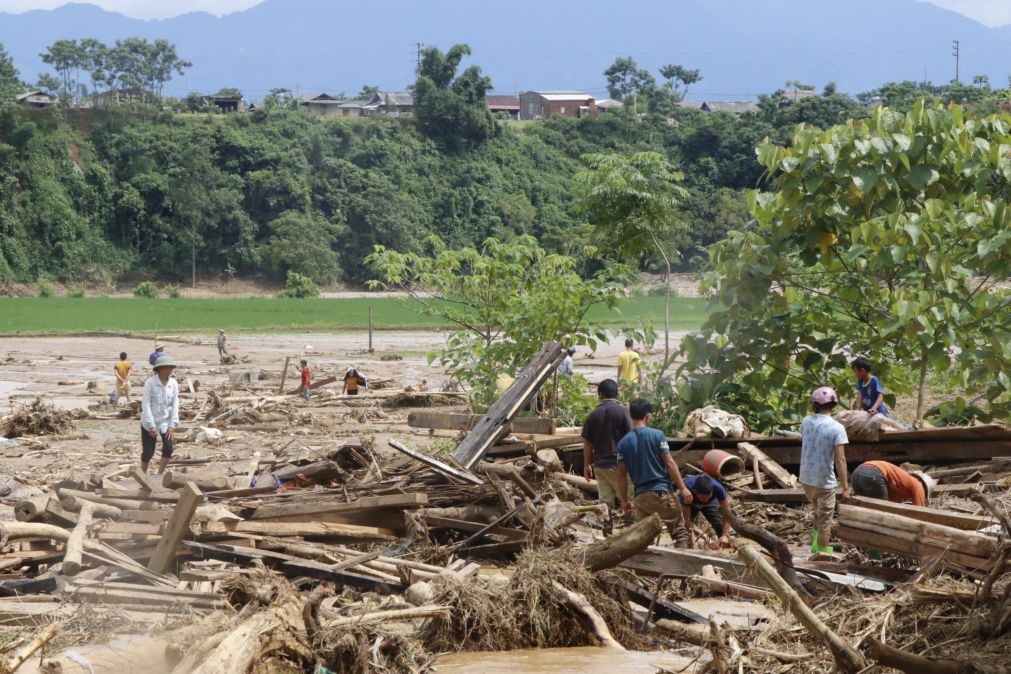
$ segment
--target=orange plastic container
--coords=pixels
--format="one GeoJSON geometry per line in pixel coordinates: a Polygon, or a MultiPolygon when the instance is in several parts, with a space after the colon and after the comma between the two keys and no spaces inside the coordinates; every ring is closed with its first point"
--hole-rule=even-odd
{"type": "Polygon", "coordinates": [[[713,449],[706,453],[703,458],[702,467],[705,472],[714,477],[721,478],[736,474],[742,472],[745,467],[744,461],[739,457],[723,450],[713,449]]]}

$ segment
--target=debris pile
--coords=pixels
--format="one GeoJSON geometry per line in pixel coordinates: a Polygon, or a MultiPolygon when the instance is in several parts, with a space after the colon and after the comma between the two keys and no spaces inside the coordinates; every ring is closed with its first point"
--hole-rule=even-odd
{"type": "Polygon", "coordinates": [[[11,414],[0,418],[0,437],[15,438],[26,436],[58,435],[67,433],[75,428],[74,414],[67,411],[57,410],[53,404],[45,402],[41,398],[37,398],[29,405],[20,407],[11,414]]]}

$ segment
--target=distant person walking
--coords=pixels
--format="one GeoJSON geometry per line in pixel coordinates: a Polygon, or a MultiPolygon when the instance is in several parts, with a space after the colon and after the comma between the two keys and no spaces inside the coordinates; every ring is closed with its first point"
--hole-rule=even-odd
{"type": "Polygon", "coordinates": [[[149,363],[153,368],[160,357],[165,356],[165,345],[156,342],[155,349],[149,356],[149,363]]]}
{"type": "Polygon", "coordinates": [[[157,472],[164,473],[174,449],[174,431],[179,422],[179,407],[178,382],[171,376],[177,365],[169,356],[161,356],[154,365],[154,373],[145,383],[142,400],[141,423],[142,452],[141,467],[144,472],[148,471],[149,464],[155,453],[158,436],[162,439],[161,457],[157,472]]]}
{"type": "Polygon", "coordinates": [[[640,354],[634,350],[634,341],[629,338],[625,340],[625,350],[619,355],[617,369],[618,381],[619,385],[630,384],[636,384],[641,385],[642,381],[641,360],[640,354]]]}
{"type": "Polygon", "coordinates": [[[845,428],[830,415],[839,401],[833,388],[823,387],[816,390],[812,395],[813,414],[804,418],[801,424],[802,445],[799,481],[814,511],[814,525],[811,548],[811,553],[834,552],[830,544],[831,527],[836,503],[836,490],[841,482],[843,498],[847,499],[852,495],[848,479],[845,446],[849,442],[845,428]]]}
{"type": "Polygon", "coordinates": [[[615,507],[615,500],[618,496],[623,504],[626,500],[626,494],[618,494],[618,475],[617,444],[632,428],[632,421],[628,409],[617,400],[618,386],[614,380],[606,379],[598,384],[598,404],[585,420],[582,430],[583,445],[584,477],[588,479],[596,479],[599,500],[611,507],[615,507]]]}
{"type": "Polygon", "coordinates": [[[311,388],[312,384],[312,376],[308,366],[307,360],[304,359],[300,361],[300,384],[299,391],[306,401],[312,398],[311,388]]]}
{"type": "Polygon", "coordinates": [[[128,405],[131,404],[130,391],[130,382],[129,378],[132,371],[132,364],[127,358],[127,353],[121,352],[119,355],[119,359],[114,366],[114,371],[116,379],[116,388],[117,398],[125,398],[128,405]]]}
{"type": "Polygon", "coordinates": [[[672,483],[679,492],[681,503],[692,504],[693,494],[687,487],[671,454],[666,436],[660,430],[649,427],[653,407],[649,401],[640,398],[631,402],[629,406],[633,429],[618,442],[617,449],[618,471],[618,490],[621,495],[623,511],[626,515],[634,513],[636,520],[642,520],[656,513],[664,523],[676,547],[689,547],[690,535],[685,525],[686,521],[672,489],[672,483]],[[634,502],[627,497],[627,485],[630,476],[634,486],[634,502]]]}
{"type": "Polygon", "coordinates": [[[355,367],[349,366],[343,376],[343,381],[342,394],[357,396],[360,388],[367,388],[368,384],[367,379],[357,371],[355,367]]]}
{"type": "Polygon", "coordinates": [[[219,356],[219,360],[229,355],[228,348],[228,338],[223,329],[220,329],[217,338],[217,345],[219,356]]]}

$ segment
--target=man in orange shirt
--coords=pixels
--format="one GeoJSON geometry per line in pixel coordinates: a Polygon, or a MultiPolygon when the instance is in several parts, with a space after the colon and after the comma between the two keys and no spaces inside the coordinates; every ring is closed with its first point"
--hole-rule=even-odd
{"type": "Polygon", "coordinates": [[[919,471],[908,472],[891,463],[883,461],[870,461],[862,464],[852,473],[851,482],[855,495],[901,503],[908,502],[918,506],[926,506],[930,496],[934,489],[934,479],[919,471]]]}

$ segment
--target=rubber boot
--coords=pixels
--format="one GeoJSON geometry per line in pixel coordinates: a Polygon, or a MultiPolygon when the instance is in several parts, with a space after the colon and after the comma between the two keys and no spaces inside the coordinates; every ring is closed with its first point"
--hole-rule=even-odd
{"type": "Polygon", "coordinates": [[[810,548],[810,553],[815,554],[821,552],[818,543],[818,532],[815,528],[812,531],[812,542],[810,548]]]}

